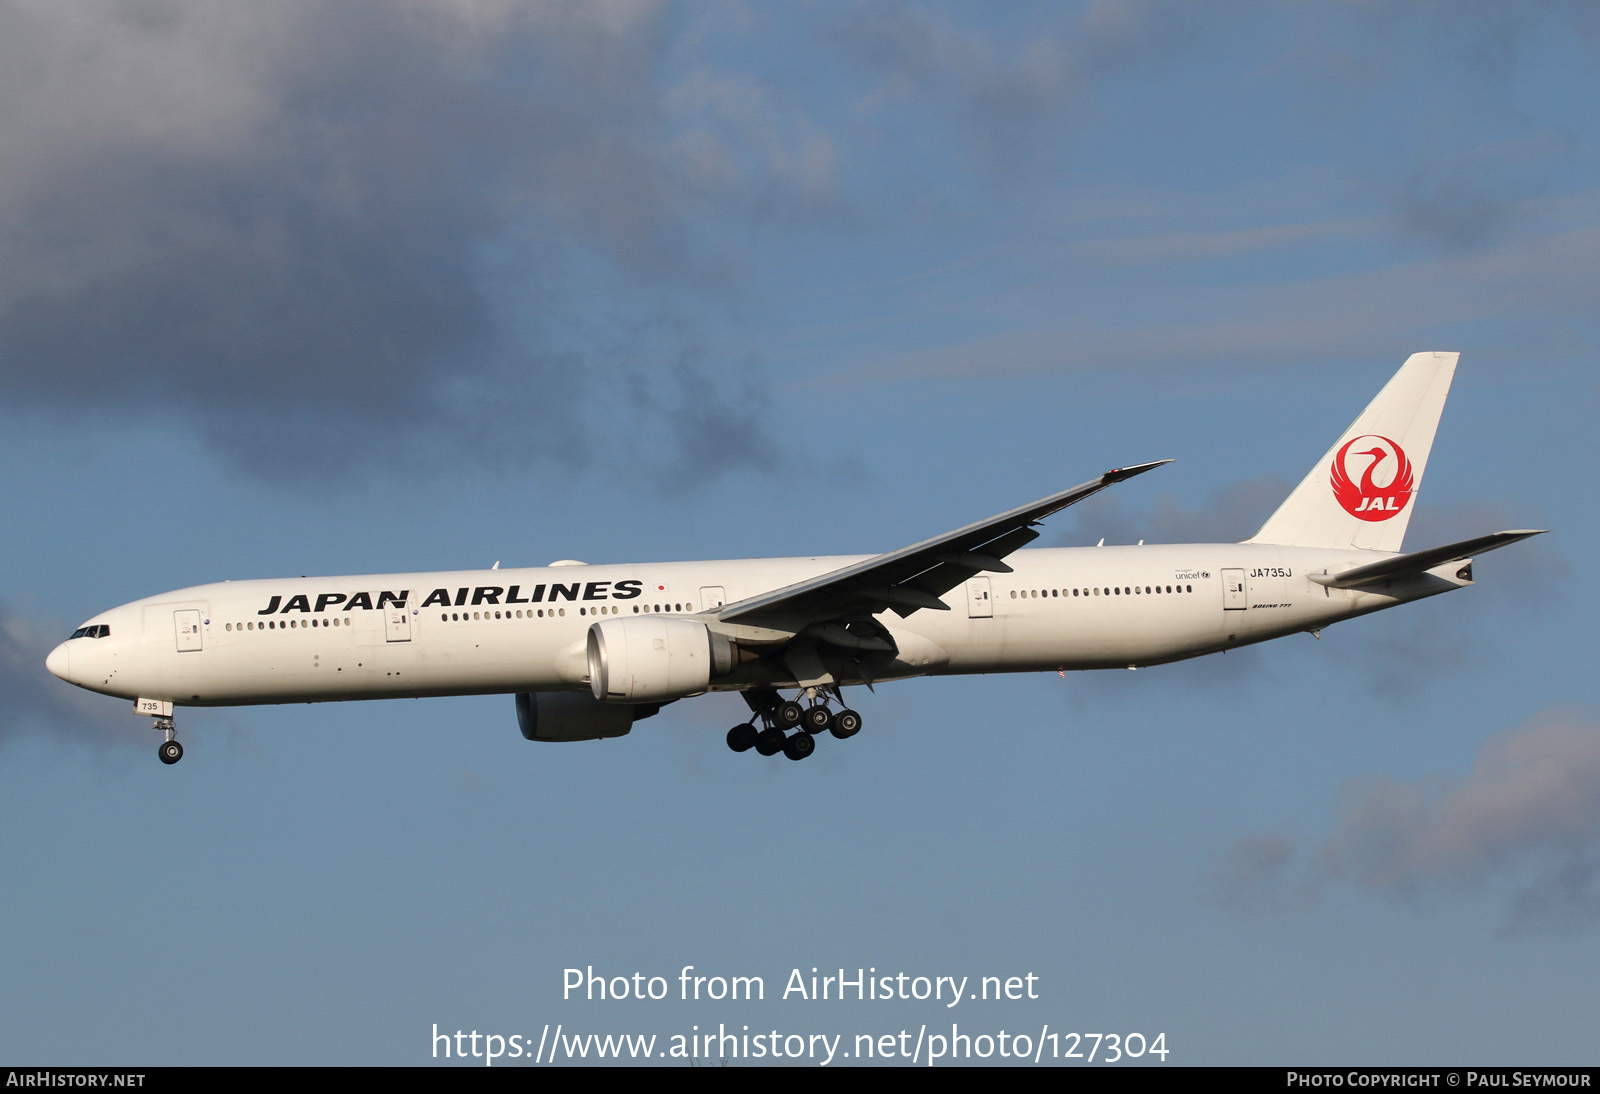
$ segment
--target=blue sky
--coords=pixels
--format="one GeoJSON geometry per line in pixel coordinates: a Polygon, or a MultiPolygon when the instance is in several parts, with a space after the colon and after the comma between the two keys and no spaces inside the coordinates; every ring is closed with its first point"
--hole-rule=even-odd
{"type": "Polygon", "coordinates": [[[1600,715],[1590,666],[1596,585],[1576,560],[1591,540],[1600,269],[1599,19],[1581,4],[896,5],[524,4],[471,0],[272,5],[259,11],[165,2],[0,5],[1,456],[9,533],[0,538],[0,924],[0,1061],[23,1063],[424,1063],[440,1029],[681,1033],[722,1023],[851,1036],[932,1025],[1166,1034],[1174,1063],[1593,1063],[1594,942],[1600,923],[1600,715]],[[164,768],[145,720],[46,675],[44,653],[96,610],[186,584],[258,576],[889,550],[1138,460],[1178,461],[1049,521],[1043,544],[1245,538],[1407,356],[1423,348],[1463,353],[1407,545],[1528,526],[1554,532],[1479,561],[1477,588],[1261,648],[1137,673],[918,680],[851,697],[866,729],[798,764],[729,753],[721,738],[744,708],[725,696],[679,703],[621,740],[549,747],[520,739],[510,697],[184,712],[184,763],[164,768]],[[777,1000],[792,967],[1038,977],[1039,1000],[960,1006],[777,1000]],[[675,977],[682,966],[766,979],[767,1001],[736,1005],[562,1001],[563,968],[675,977]]]}

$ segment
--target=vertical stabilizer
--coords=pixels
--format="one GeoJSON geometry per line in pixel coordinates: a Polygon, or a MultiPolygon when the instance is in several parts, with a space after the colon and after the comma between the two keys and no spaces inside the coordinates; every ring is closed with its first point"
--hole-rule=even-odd
{"type": "Polygon", "coordinates": [[[1413,354],[1249,542],[1399,552],[1459,355],[1451,352],[1426,352],[1413,354]]]}

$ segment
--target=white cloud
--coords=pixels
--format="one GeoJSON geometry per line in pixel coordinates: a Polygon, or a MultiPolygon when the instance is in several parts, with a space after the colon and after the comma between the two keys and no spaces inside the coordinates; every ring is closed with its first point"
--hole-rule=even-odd
{"type": "Polygon", "coordinates": [[[1516,891],[1506,928],[1513,933],[1588,928],[1600,919],[1600,720],[1593,711],[1553,710],[1486,741],[1470,773],[1457,781],[1439,777],[1405,781],[1377,774],[1345,785],[1332,830],[1321,838],[1300,839],[1275,833],[1243,836],[1227,854],[1215,878],[1226,900],[1245,903],[1288,896],[1309,899],[1330,886],[1348,885],[1406,900],[1424,894],[1475,892],[1492,883],[1510,884],[1516,891]]]}

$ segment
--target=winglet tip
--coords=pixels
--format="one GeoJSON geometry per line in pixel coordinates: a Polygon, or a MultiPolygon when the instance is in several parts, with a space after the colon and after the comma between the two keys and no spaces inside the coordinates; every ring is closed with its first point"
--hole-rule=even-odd
{"type": "Polygon", "coordinates": [[[1105,474],[1104,478],[1108,483],[1120,481],[1127,479],[1168,463],[1175,462],[1170,458],[1112,469],[1105,474]]]}

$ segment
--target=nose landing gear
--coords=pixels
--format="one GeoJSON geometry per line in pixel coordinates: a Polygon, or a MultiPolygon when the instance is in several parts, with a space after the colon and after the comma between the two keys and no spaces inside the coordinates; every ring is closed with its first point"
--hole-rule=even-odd
{"type": "Polygon", "coordinates": [[[164,739],[158,750],[158,755],[162,763],[168,765],[176,764],[183,757],[183,747],[175,738],[175,726],[172,716],[156,716],[154,720],[154,728],[164,733],[164,739]]]}

